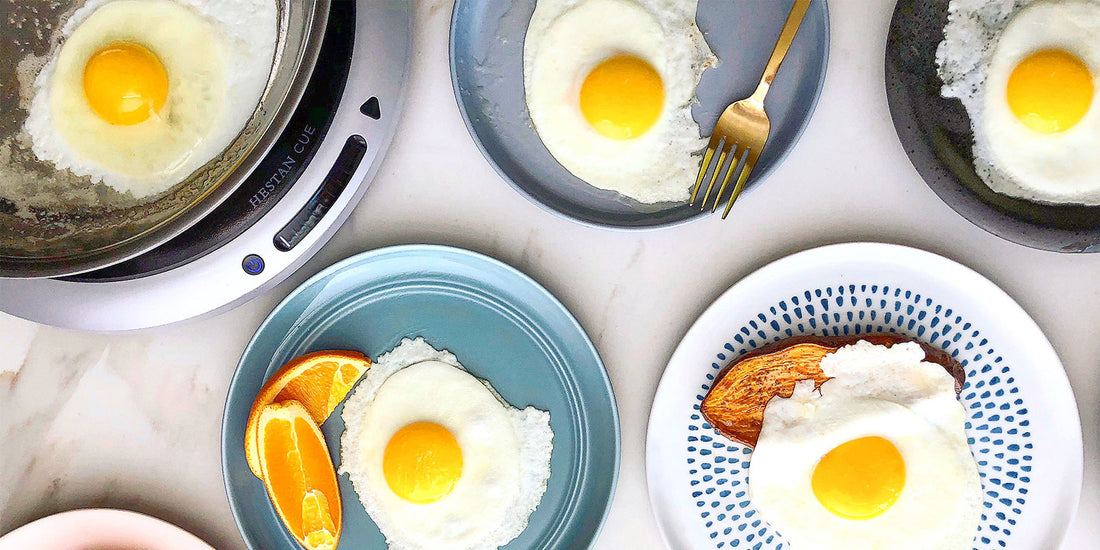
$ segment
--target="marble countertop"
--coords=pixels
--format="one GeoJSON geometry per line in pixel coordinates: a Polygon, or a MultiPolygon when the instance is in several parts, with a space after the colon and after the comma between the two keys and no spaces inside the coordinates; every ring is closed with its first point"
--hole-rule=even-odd
{"type": "Polygon", "coordinates": [[[1033,250],[998,239],[971,225],[938,200],[910,165],[890,123],[883,83],[883,53],[892,1],[850,0],[832,2],[832,52],[825,89],[813,121],[793,153],[763,186],[748,193],[727,222],[714,217],[663,231],[627,232],[594,229],[558,218],[524,199],[496,176],[467,135],[450,88],[447,57],[449,0],[417,0],[415,47],[409,95],[394,145],[360,206],[334,239],[297,274],[260,298],[220,316],[139,332],[107,335],[64,331],[0,315],[0,534],[53,512],[80,507],[119,507],[152,514],[186,528],[220,549],[244,549],[223,491],[219,448],[221,411],[235,363],[251,334],[270,309],[299,283],[329,264],[361,251],[399,243],[438,243],[474,249],[518,267],[547,287],[577,316],[601,352],[615,388],[622,422],[622,467],[616,498],[597,548],[662,548],[645,489],[644,448],[648,411],[662,370],[682,335],[710,302],[740,278],[768,262],[802,249],[837,242],[869,240],[912,245],[952,258],[987,276],[1018,300],[1046,332],[1063,361],[1078,402],[1084,431],[1086,471],[1081,506],[1063,547],[1094,548],[1100,535],[1100,342],[1100,255],[1067,255],[1033,250]]]}

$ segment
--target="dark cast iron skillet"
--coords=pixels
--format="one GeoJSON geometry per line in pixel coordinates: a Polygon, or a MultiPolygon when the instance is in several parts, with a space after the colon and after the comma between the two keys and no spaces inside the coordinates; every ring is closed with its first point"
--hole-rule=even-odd
{"type": "Polygon", "coordinates": [[[935,57],[947,20],[949,0],[899,0],[894,11],[886,46],[885,65],[886,92],[893,121],[900,139],[913,165],[934,192],[954,210],[977,226],[1004,239],[1035,248],[1060,252],[1100,252],[1100,207],[1094,206],[1046,204],[1015,198],[992,191],[975,172],[972,149],[973,135],[969,118],[960,100],[939,95],[943,83],[937,75],[935,57]]]}

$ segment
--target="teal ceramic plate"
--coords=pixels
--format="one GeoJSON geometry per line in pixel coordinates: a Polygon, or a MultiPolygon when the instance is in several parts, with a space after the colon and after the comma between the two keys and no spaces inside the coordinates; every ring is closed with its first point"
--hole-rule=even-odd
{"type": "MultiPolygon", "coordinates": [[[[489,380],[504,398],[517,407],[533,406],[550,411],[554,445],[548,489],[524,532],[504,548],[513,549],[587,548],[595,541],[610,505],[617,479],[620,453],[619,421],[612,389],[599,355],[578,322],[548,291],[522,273],[496,260],[468,251],[440,246],[414,245],[381,249],[357,255],[326,269],[292,292],[264,321],[243,354],[230,387],[223,420],[222,451],[224,481],[231,508],[245,541],[252,550],[299,550],[297,544],[281,524],[260,480],[249,471],[243,452],[244,429],[251,403],[266,379],[288,360],[309,352],[326,349],[353,349],[374,357],[396,346],[402,338],[420,336],[436,347],[451,350],[474,375],[489,380]]],[[[338,477],[344,510],[340,549],[385,548],[384,538],[361,506],[346,474],[338,477]]],[[[322,427],[334,464],[339,464],[340,437],[344,429],[340,406],[322,427]]]]}

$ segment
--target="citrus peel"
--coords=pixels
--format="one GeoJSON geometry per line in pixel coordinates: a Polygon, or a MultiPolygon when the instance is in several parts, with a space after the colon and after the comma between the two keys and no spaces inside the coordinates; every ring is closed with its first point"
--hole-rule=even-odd
{"type": "Polygon", "coordinates": [[[266,406],[260,411],[258,422],[258,454],[263,482],[278,515],[294,538],[308,550],[333,550],[339,542],[342,511],[336,474],[323,435],[307,409],[299,402],[291,400],[266,406]]]}
{"type": "Polygon", "coordinates": [[[269,378],[255,398],[247,421],[244,445],[246,459],[252,472],[262,479],[257,444],[257,428],[261,411],[269,404],[295,400],[303,406],[317,425],[322,424],[371,365],[370,359],[356,351],[320,351],[301,356],[290,361],[269,378]]]}

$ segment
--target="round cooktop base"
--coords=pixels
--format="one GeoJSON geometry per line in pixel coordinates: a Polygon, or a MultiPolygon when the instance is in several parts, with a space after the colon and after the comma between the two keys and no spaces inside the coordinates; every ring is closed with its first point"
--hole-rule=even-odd
{"type": "Polygon", "coordinates": [[[207,217],[170,242],[136,258],[101,270],[63,279],[0,279],[0,310],[29,320],[65,328],[102,331],[130,330],[168,324],[233,308],[280,282],[304,264],[331,237],[361,199],[393,137],[403,100],[411,53],[411,4],[406,0],[362,1],[333,3],[322,49],[308,88],[283,136],[238,190],[207,217]]]}

